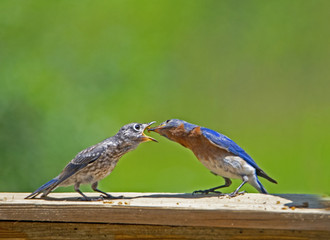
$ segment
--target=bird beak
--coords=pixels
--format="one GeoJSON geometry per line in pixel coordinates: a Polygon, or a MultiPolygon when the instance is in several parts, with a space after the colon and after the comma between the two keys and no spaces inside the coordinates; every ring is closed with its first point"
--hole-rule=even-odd
{"type": "Polygon", "coordinates": [[[156,127],[152,128],[147,128],[147,129],[149,132],[152,131],[159,133],[159,130],[163,128],[165,125],[166,124],[163,124],[156,127]]]}
{"type": "MultiPolygon", "coordinates": [[[[149,136],[145,135],[145,134],[143,131],[142,136],[143,142],[150,141],[158,142],[157,140],[149,136]]],[[[152,122],[145,124],[144,125],[144,132],[146,129],[149,131],[150,124],[151,125],[155,123],[155,121],[152,121],[152,122]]]]}

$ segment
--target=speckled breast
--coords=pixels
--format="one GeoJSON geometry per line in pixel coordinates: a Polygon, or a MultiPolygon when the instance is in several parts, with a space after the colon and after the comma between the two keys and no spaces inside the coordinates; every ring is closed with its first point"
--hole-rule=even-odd
{"type": "Polygon", "coordinates": [[[116,165],[119,159],[113,159],[115,158],[110,159],[106,157],[100,157],[100,158],[92,163],[91,163],[81,170],[76,173],[68,179],[61,184],[61,186],[73,185],[74,183],[88,184],[92,183],[97,182],[109,175],[112,172],[116,165]]]}

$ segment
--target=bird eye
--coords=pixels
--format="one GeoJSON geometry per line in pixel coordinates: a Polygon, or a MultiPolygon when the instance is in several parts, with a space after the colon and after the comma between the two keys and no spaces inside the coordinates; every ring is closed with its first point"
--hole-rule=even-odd
{"type": "Polygon", "coordinates": [[[167,123],[165,124],[169,123],[170,120],[167,120],[165,123],[167,123]]]}
{"type": "Polygon", "coordinates": [[[138,131],[142,128],[141,127],[140,124],[135,124],[134,127],[135,130],[138,131]]]}

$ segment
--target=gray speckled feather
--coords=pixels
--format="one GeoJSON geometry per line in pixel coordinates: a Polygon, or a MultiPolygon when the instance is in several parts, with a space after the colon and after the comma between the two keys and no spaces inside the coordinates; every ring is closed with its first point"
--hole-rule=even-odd
{"type": "Polygon", "coordinates": [[[80,184],[92,184],[92,190],[99,192],[108,197],[112,196],[98,189],[97,188],[97,182],[111,173],[120,158],[126,153],[133,150],[141,143],[147,141],[156,141],[156,140],[144,134],[144,130],[154,122],[152,122],[147,124],[133,123],[123,126],[115,136],[106,139],[99,143],[85,149],[78,153],[67,165],[59,175],[40,187],[28,196],[25,198],[33,198],[42,193],[43,198],[58,186],[67,186],[74,185],[76,191],[82,195],[86,199],[88,199],[79,189],[80,184]]]}

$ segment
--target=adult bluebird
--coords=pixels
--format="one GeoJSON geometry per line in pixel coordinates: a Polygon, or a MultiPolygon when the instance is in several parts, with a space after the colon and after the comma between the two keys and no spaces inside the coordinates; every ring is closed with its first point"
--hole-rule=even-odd
{"type": "Polygon", "coordinates": [[[257,177],[259,176],[265,178],[274,183],[278,183],[266,174],[244,150],[228,137],[213,130],[192,124],[182,120],[172,119],[164,122],[156,127],[148,129],[150,131],[154,131],[167,138],[180,144],[185,147],[190,149],[204,166],[208,168],[212,173],[223,177],[226,184],[205,190],[196,191],[193,193],[205,193],[216,192],[217,189],[230,186],[232,182],[230,178],[239,179],[243,181],[237,189],[228,196],[234,196],[238,194],[240,189],[245,183],[249,183],[261,193],[268,193],[257,177]]]}
{"type": "Polygon", "coordinates": [[[144,130],[155,122],[151,122],[146,124],[134,123],[127,124],[120,129],[117,134],[111,137],[78,153],[68,164],[59,175],[40,187],[28,196],[25,198],[33,198],[42,193],[42,197],[46,197],[51,191],[60,186],[69,186],[74,185],[75,191],[82,195],[84,200],[89,200],[89,198],[79,190],[81,184],[91,184],[91,187],[94,191],[102,193],[105,197],[114,198],[109,194],[102,191],[97,188],[99,181],[107,176],[112,172],[120,158],[126,153],[135,149],[140,143],[148,141],[157,141],[151,137],[145,135],[144,130]]]}

